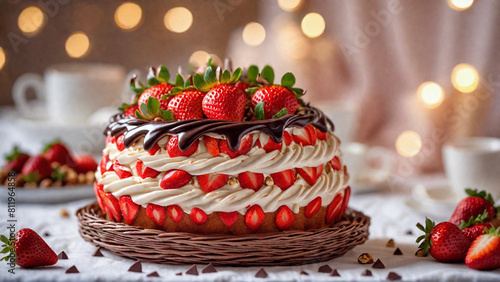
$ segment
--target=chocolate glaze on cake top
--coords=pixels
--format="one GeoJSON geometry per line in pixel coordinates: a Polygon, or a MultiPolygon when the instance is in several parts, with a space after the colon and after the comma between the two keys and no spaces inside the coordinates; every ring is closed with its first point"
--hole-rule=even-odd
{"type": "Polygon", "coordinates": [[[124,144],[126,147],[130,147],[141,138],[144,137],[144,150],[150,150],[161,139],[168,135],[177,135],[179,139],[178,143],[180,150],[185,151],[197,140],[203,135],[209,133],[213,133],[225,136],[231,150],[235,151],[239,148],[241,140],[248,133],[254,131],[260,131],[269,135],[272,140],[278,143],[282,140],[285,128],[294,127],[304,127],[311,124],[323,132],[334,131],[334,124],[326,117],[322,111],[313,107],[307,106],[295,115],[288,114],[276,119],[238,122],[209,119],[203,119],[172,121],[148,121],[118,114],[112,117],[105,131],[105,135],[118,136],[125,133],[124,144]]]}

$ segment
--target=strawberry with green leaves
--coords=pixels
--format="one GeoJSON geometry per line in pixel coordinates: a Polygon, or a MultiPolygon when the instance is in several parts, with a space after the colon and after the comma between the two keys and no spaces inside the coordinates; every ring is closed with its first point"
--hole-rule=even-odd
{"type": "Polygon", "coordinates": [[[71,168],[76,168],[77,166],[68,148],[59,140],[56,140],[51,143],[47,144],[43,151],[46,159],[51,163],[57,163],[62,166],[63,165],[67,165],[71,168]]]}
{"type": "Polygon", "coordinates": [[[52,169],[50,164],[48,160],[42,155],[36,155],[29,158],[24,165],[21,172],[23,175],[23,180],[26,182],[30,182],[39,183],[43,179],[50,178],[52,173],[52,169]]]}
{"type": "MultiPolygon", "coordinates": [[[[13,249],[15,252],[16,262],[20,267],[28,268],[55,265],[58,260],[58,256],[36,232],[27,228],[25,228],[18,231],[13,242],[1,234],[0,239],[3,243],[2,249],[1,253],[10,253],[13,249]]],[[[10,258],[8,256],[1,259],[6,261],[10,258]]]]}
{"type": "Polygon", "coordinates": [[[495,229],[491,228],[489,229],[485,229],[485,233],[474,240],[467,253],[465,260],[466,265],[470,268],[480,270],[486,270],[500,268],[500,228],[495,229]]]}
{"type": "Polygon", "coordinates": [[[292,73],[286,73],[281,80],[281,85],[274,85],[274,71],[269,65],[263,68],[259,78],[258,79],[262,81],[265,86],[260,88],[251,88],[246,91],[252,94],[252,105],[254,108],[261,102],[263,101],[264,119],[269,119],[278,117],[287,114],[294,114],[296,111],[299,104],[301,95],[304,95],[304,90],[297,88],[293,88],[296,79],[292,73]]]}
{"type": "Polygon", "coordinates": [[[476,217],[471,217],[467,222],[463,220],[462,221],[459,226],[463,233],[468,237],[471,242],[484,233],[485,228],[491,228],[494,226],[490,223],[486,221],[488,217],[488,211],[484,210],[483,214],[481,214],[476,217]]]}
{"type": "Polygon", "coordinates": [[[245,92],[246,96],[247,96],[247,100],[250,100],[250,95],[245,90],[254,87],[258,85],[257,79],[259,74],[259,70],[257,66],[253,65],[252,65],[244,72],[243,72],[242,76],[239,81],[236,82],[235,86],[239,89],[245,92]]]}
{"type": "Polygon", "coordinates": [[[218,77],[216,74],[212,66],[208,66],[204,74],[205,75],[195,74],[193,78],[193,84],[199,91],[208,93],[204,97],[202,103],[202,108],[203,112],[207,118],[212,119],[232,121],[242,121],[245,113],[246,99],[245,93],[236,87],[235,87],[234,83],[238,81],[242,72],[241,68],[237,69],[232,73],[227,70],[223,71],[217,68],[218,77]]]}
{"type": "Polygon", "coordinates": [[[188,78],[185,82],[183,78],[180,74],[177,74],[176,79],[176,87],[172,88],[171,92],[167,95],[163,95],[163,99],[170,99],[167,109],[173,113],[175,120],[179,120],[202,119],[204,116],[202,108],[202,102],[206,94],[206,93],[200,91],[189,85],[190,80],[188,78]]]}
{"type": "Polygon", "coordinates": [[[436,225],[434,222],[426,218],[426,223],[425,227],[418,222],[417,227],[425,233],[425,234],[417,238],[416,242],[420,243],[419,247],[425,254],[429,253],[432,257],[441,262],[462,262],[464,261],[471,242],[467,237],[455,224],[448,222],[443,222],[436,225]]]}
{"type": "Polygon", "coordinates": [[[17,146],[15,146],[12,152],[7,155],[6,156],[7,163],[4,165],[3,170],[7,172],[15,171],[16,173],[20,173],[21,171],[23,166],[30,157],[29,155],[25,153],[20,151],[17,146]]]}
{"type": "Polygon", "coordinates": [[[460,225],[462,221],[468,221],[472,217],[476,217],[482,214],[486,209],[487,213],[487,217],[483,220],[488,221],[495,217],[496,213],[495,207],[493,206],[494,202],[491,195],[483,191],[474,190],[470,189],[465,190],[469,196],[461,201],[457,206],[449,221],[454,224],[460,225]]]}

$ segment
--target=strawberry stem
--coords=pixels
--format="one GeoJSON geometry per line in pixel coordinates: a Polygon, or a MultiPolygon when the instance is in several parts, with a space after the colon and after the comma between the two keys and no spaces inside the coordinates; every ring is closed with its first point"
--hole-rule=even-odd
{"type": "Polygon", "coordinates": [[[421,250],[426,254],[428,254],[431,246],[432,246],[432,243],[430,239],[432,231],[435,225],[435,222],[430,220],[431,219],[426,218],[425,224],[425,228],[421,223],[417,223],[416,227],[425,233],[425,234],[418,237],[416,241],[416,243],[420,243],[419,248],[421,250]]]}

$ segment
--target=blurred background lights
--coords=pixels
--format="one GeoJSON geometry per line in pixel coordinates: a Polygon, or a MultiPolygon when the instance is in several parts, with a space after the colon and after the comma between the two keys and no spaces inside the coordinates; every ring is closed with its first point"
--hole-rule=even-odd
{"type": "Polygon", "coordinates": [[[135,28],[140,22],[142,17],[142,10],[139,5],[131,2],[127,2],[120,5],[116,10],[114,15],[114,19],[116,23],[121,29],[128,30],[135,28]]]}
{"type": "Polygon", "coordinates": [[[293,11],[297,9],[301,3],[301,0],[278,0],[278,4],[281,9],[285,11],[293,11]]]}
{"type": "Polygon", "coordinates": [[[65,47],[68,55],[73,58],[79,58],[87,54],[88,51],[90,46],[90,42],[89,39],[85,33],[81,32],[74,32],[66,41],[65,47]]]}
{"type": "Polygon", "coordinates": [[[468,64],[457,64],[452,71],[451,77],[451,81],[454,87],[459,91],[464,93],[468,93],[472,92],[477,88],[479,81],[479,76],[477,70],[472,66],[468,64]]]}
{"type": "Polygon", "coordinates": [[[278,31],[277,36],[277,42],[287,42],[287,44],[281,44],[279,47],[280,52],[278,52],[283,59],[287,59],[298,60],[305,58],[310,51],[310,47],[306,38],[302,33],[298,24],[291,20],[287,18],[278,18],[273,24],[278,31]]]}
{"type": "Polygon", "coordinates": [[[320,14],[314,13],[308,13],[302,20],[301,25],[302,31],[307,37],[314,38],[319,36],[324,32],[325,28],[325,22],[323,18],[320,14]]]}
{"type": "Polygon", "coordinates": [[[441,105],[444,99],[444,92],[440,85],[434,82],[430,81],[421,84],[417,90],[417,94],[423,102],[426,107],[429,108],[436,108],[441,105]]]}
{"type": "Polygon", "coordinates": [[[1,46],[0,48],[0,70],[2,69],[5,64],[6,60],[6,58],[4,50],[1,46]]]}
{"type": "Polygon", "coordinates": [[[244,27],[242,35],[244,42],[248,45],[252,46],[256,46],[260,45],[264,41],[266,36],[266,32],[263,26],[260,24],[256,22],[250,22],[244,27]]]}
{"type": "Polygon", "coordinates": [[[34,6],[31,6],[24,9],[20,14],[18,18],[18,24],[19,28],[23,33],[28,34],[34,34],[38,32],[43,26],[45,22],[45,16],[43,12],[39,8],[34,6]]]}
{"type": "Polygon", "coordinates": [[[204,51],[200,50],[199,51],[195,51],[190,57],[189,60],[189,64],[194,67],[197,68],[207,63],[210,57],[210,54],[204,51]]]}
{"type": "Polygon", "coordinates": [[[180,33],[187,31],[191,26],[193,22],[193,16],[191,12],[187,8],[181,7],[176,7],[171,9],[165,14],[164,19],[164,23],[167,29],[173,32],[180,33]]]}
{"type": "Polygon", "coordinates": [[[462,11],[468,9],[473,4],[474,0],[447,0],[447,2],[450,7],[451,8],[458,11],[462,11]]]}
{"type": "Polygon", "coordinates": [[[405,157],[410,158],[416,155],[420,152],[422,146],[422,142],[421,138],[419,134],[413,131],[405,131],[399,135],[396,141],[395,146],[397,151],[401,156],[405,157]]]}

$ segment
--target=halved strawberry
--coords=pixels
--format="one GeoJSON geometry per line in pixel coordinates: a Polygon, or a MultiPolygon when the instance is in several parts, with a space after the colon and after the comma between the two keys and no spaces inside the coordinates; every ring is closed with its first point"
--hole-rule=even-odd
{"type": "Polygon", "coordinates": [[[184,91],[176,95],[172,98],[168,104],[168,108],[173,114],[176,120],[182,120],[201,119],[204,117],[202,107],[202,102],[204,97],[206,93],[196,90],[184,90],[184,91]]]}
{"type": "Polygon", "coordinates": [[[288,146],[292,143],[293,139],[291,134],[286,131],[284,131],[283,137],[283,141],[284,141],[286,146],[288,146]]]}
{"type": "Polygon", "coordinates": [[[196,207],[192,209],[190,215],[190,219],[195,223],[199,225],[203,224],[204,223],[208,220],[208,217],[206,213],[202,210],[196,207]]]}
{"type": "Polygon", "coordinates": [[[127,224],[131,224],[134,222],[138,212],[141,206],[133,202],[130,196],[126,195],[119,197],[119,201],[120,209],[122,213],[124,219],[127,224]]]}
{"type": "Polygon", "coordinates": [[[306,127],[298,129],[294,129],[293,140],[298,144],[303,145],[301,146],[314,145],[316,142],[316,132],[314,128],[310,125],[306,126],[306,127]]]}
{"type": "Polygon", "coordinates": [[[106,211],[104,203],[104,195],[105,193],[102,185],[96,182],[94,182],[94,186],[93,184],[95,194],[100,208],[103,213],[106,214],[106,211]]]}
{"type": "Polygon", "coordinates": [[[143,162],[144,161],[138,160],[136,164],[136,168],[138,176],[139,176],[143,179],[148,178],[153,178],[157,177],[160,173],[160,172],[153,169],[145,166],[143,162]]]}
{"type": "Polygon", "coordinates": [[[311,218],[312,217],[319,211],[321,207],[322,201],[321,197],[317,197],[308,204],[305,209],[305,215],[307,218],[311,218]]]}
{"type": "Polygon", "coordinates": [[[116,222],[120,222],[122,218],[122,215],[120,209],[120,205],[118,199],[112,194],[108,192],[107,191],[104,195],[103,199],[107,214],[110,216],[111,220],[115,221],[116,222]]]}
{"type": "Polygon", "coordinates": [[[209,136],[206,136],[202,139],[204,139],[205,146],[207,150],[212,156],[216,157],[220,155],[219,143],[219,139],[213,138],[209,136]]]}
{"type": "Polygon", "coordinates": [[[305,167],[303,168],[297,168],[297,171],[304,180],[311,186],[315,184],[317,180],[317,168],[315,167],[305,167]]]}
{"type": "Polygon", "coordinates": [[[160,181],[160,187],[163,189],[174,189],[179,188],[184,186],[190,182],[192,176],[190,174],[183,170],[179,170],[173,169],[175,170],[171,170],[167,171],[160,181]]]}
{"type": "Polygon", "coordinates": [[[327,140],[328,136],[329,135],[325,132],[322,132],[322,131],[316,128],[316,132],[317,138],[323,141],[327,140]]]}
{"type": "Polygon", "coordinates": [[[166,220],[167,216],[167,212],[165,207],[150,203],[149,205],[148,203],[146,210],[146,214],[153,222],[159,226],[163,226],[166,220]]]}
{"type": "Polygon", "coordinates": [[[226,184],[229,178],[229,176],[225,174],[212,173],[208,173],[210,174],[198,175],[197,178],[198,182],[200,186],[200,188],[203,192],[207,193],[211,192],[220,188],[226,184]]]}
{"type": "Polygon", "coordinates": [[[342,207],[342,198],[343,198],[341,194],[337,194],[332,201],[327,207],[326,216],[326,224],[330,224],[333,220],[335,222],[340,218],[340,214],[342,207]]]}
{"type": "Polygon", "coordinates": [[[316,178],[318,178],[322,175],[324,166],[322,165],[320,165],[316,167],[316,178]]]}
{"type": "Polygon", "coordinates": [[[495,269],[500,267],[500,228],[496,229],[492,228],[486,231],[487,233],[478,237],[472,244],[468,250],[465,260],[466,265],[470,268],[480,270],[495,269]]]}
{"type": "Polygon", "coordinates": [[[287,189],[293,185],[296,179],[295,171],[292,169],[287,169],[289,170],[280,171],[282,172],[273,173],[270,175],[274,182],[274,184],[281,188],[282,190],[286,190],[287,189]]]}
{"type": "Polygon", "coordinates": [[[351,189],[348,185],[344,191],[343,199],[342,203],[342,207],[340,213],[340,217],[338,218],[341,218],[344,214],[348,207],[348,203],[350,198],[351,193],[351,189]]]}
{"type": "Polygon", "coordinates": [[[160,150],[160,146],[156,143],[148,152],[149,155],[154,155],[160,150]]]}
{"type": "Polygon", "coordinates": [[[128,168],[122,165],[117,161],[114,161],[113,165],[113,169],[120,179],[123,179],[128,178],[132,176],[131,170],[128,168]]]}
{"type": "Polygon", "coordinates": [[[108,155],[103,155],[102,159],[101,157],[100,166],[100,170],[101,174],[102,174],[107,171],[108,171],[108,167],[109,157],[108,155]]]}
{"type": "Polygon", "coordinates": [[[337,157],[339,156],[335,156],[334,158],[330,160],[330,165],[331,163],[332,169],[333,169],[337,171],[341,170],[342,169],[342,165],[339,158],[337,157]]]}
{"type": "Polygon", "coordinates": [[[181,151],[179,148],[178,141],[178,137],[176,136],[171,136],[168,142],[167,148],[167,152],[168,154],[171,158],[181,156],[189,157],[190,156],[197,151],[199,143],[197,139],[186,151],[181,151]]]}
{"type": "Polygon", "coordinates": [[[169,215],[175,223],[179,223],[183,218],[184,211],[177,205],[171,205],[167,207],[167,210],[169,215]]]}
{"type": "Polygon", "coordinates": [[[277,211],[275,219],[275,222],[277,226],[280,230],[285,230],[290,228],[293,224],[295,220],[294,214],[293,213],[289,207],[285,205],[282,205],[277,211]]]}
{"type": "Polygon", "coordinates": [[[251,189],[255,191],[259,190],[262,186],[264,182],[264,175],[260,173],[245,172],[238,174],[238,180],[239,182],[241,187],[244,188],[251,189]]]}
{"type": "Polygon", "coordinates": [[[309,132],[309,135],[311,139],[311,145],[315,145],[317,140],[317,136],[316,129],[310,124],[306,126],[306,128],[309,132]]]}
{"type": "Polygon", "coordinates": [[[265,215],[263,209],[258,205],[252,205],[247,211],[245,215],[245,220],[246,224],[252,231],[256,231],[264,222],[265,215]]]}
{"type": "Polygon", "coordinates": [[[252,147],[253,143],[253,138],[251,134],[248,134],[242,138],[239,149],[236,151],[232,151],[229,147],[227,140],[221,140],[220,143],[220,152],[224,153],[228,155],[232,158],[235,158],[241,155],[243,155],[249,152],[252,147]]]}
{"type": "Polygon", "coordinates": [[[237,221],[238,217],[238,212],[234,211],[235,212],[218,212],[218,215],[221,220],[228,228],[230,227],[237,221]]]}
{"type": "Polygon", "coordinates": [[[117,148],[119,151],[123,151],[125,149],[124,140],[125,136],[123,134],[121,135],[117,138],[116,143],[117,148]]]}
{"type": "Polygon", "coordinates": [[[282,144],[281,142],[279,143],[274,142],[271,138],[269,138],[265,145],[262,146],[260,139],[256,141],[255,147],[256,146],[262,148],[267,152],[269,152],[277,150],[281,150],[282,144]]]}

